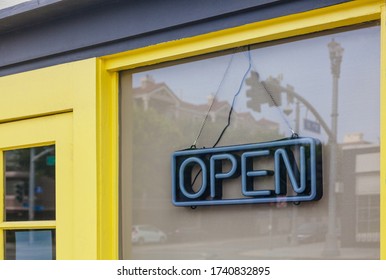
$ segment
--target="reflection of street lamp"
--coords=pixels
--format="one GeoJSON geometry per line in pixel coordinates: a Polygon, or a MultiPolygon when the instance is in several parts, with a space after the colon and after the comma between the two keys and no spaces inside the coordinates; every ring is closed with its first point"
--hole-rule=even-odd
{"type": "Polygon", "coordinates": [[[323,254],[326,256],[335,256],[339,255],[339,251],[337,242],[336,223],[336,201],[335,188],[337,165],[337,133],[338,111],[338,82],[340,75],[340,68],[344,49],[333,39],[328,45],[331,64],[331,71],[333,79],[332,100],[331,126],[330,149],[329,187],[328,221],[328,229],[325,246],[323,254]]]}

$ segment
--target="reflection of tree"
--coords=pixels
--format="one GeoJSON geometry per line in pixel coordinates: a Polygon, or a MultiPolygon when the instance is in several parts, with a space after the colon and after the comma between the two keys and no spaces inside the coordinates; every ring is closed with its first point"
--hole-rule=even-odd
{"type": "MultiPolygon", "coordinates": [[[[242,123],[231,123],[218,145],[219,146],[226,146],[231,145],[252,143],[269,141],[272,140],[276,140],[284,137],[283,135],[279,134],[277,130],[271,130],[259,125],[253,121],[242,123]]],[[[201,145],[209,148],[215,143],[226,124],[226,120],[219,119],[214,123],[207,123],[206,126],[207,126],[205,130],[207,133],[202,135],[207,137],[207,143],[201,145]]]]}
{"type": "Polygon", "coordinates": [[[182,132],[170,119],[150,108],[145,111],[138,107],[134,106],[133,144],[133,168],[134,198],[138,198],[151,193],[159,196],[162,191],[160,178],[164,178],[165,174],[170,174],[170,172],[164,173],[169,167],[169,160],[170,154],[173,149],[173,144],[181,142],[182,138],[182,132]]]}

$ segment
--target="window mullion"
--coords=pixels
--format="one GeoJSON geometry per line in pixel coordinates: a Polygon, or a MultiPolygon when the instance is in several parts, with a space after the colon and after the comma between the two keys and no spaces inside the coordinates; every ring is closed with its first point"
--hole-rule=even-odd
{"type": "Polygon", "coordinates": [[[21,222],[17,221],[18,222],[4,222],[0,223],[0,229],[6,230],[13,229],[50,229],[48,228],[54,229],[56,226],[56,221],[25,221],[21,222]]]}

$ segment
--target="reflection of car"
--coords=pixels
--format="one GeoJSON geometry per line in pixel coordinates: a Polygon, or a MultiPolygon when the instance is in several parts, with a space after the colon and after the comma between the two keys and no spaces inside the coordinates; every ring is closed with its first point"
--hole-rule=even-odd
{"type": "Polygon", "coordinates": [[[165,233],[156,227],[151,225],[134,225],[132,228],[132,242],[136,244],[153,243],[161,243],[166,242],[167,237],[165,233]]]}
{"type": "Polygon", "coordinates": [[[298,229],[297,230],[297,234],[296,236],[299,243],[309,243],[321,241],[325,240],[326,232],[327,234],[327,229],[325,225],[321,223],[306,223],[301,225],[300,225],[298,229]]]}

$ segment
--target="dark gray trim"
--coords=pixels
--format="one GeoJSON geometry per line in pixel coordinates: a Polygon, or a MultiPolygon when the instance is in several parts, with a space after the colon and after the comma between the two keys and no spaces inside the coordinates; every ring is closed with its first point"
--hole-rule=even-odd
{"type": "Polygon", "coordinates": [[[90,9],[91,6],[95,7],[104,3],[106,3],[106,0],[32,0],[0,10],[0,33],[30,25],[36,22],[49,21],[47,20],[70,15],[72,10],[73,11],[90,9]]]}
{"type": "Polygon", "coordinates": [[[341,3],[348,0],[319,0],[315,1],[303,0],[244,0],[240,1],[228,0],[148,0],[144,1],[132,0],[84,0],[80,1],[70,0],[57,1],[53,0],[39,1],[41,5],[29,10],[22,9],[23,3],[19,8],[19,13],[12,13],[7,9],[3,10],[3,15],[0,19],[0,75],[4,75],[71,61],[100,56],[205,33],[242,25],[267,19],[341,3]]]}

